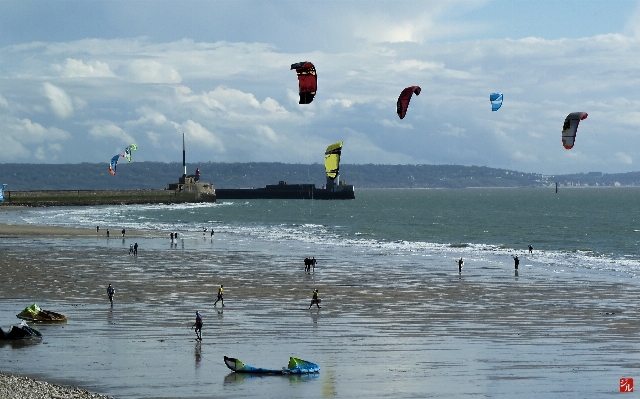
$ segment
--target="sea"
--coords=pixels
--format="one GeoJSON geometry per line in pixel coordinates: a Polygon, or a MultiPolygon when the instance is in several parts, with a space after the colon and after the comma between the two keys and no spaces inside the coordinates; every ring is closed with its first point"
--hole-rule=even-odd
{"type": "MultiPolygon", "coordinates": [[[[33,370],[17,360],[29,357],[29,348],[0,347],[1,371],[26,373],[80,385],[118,397],[459,397],[599,397],[618,394],[619,378],[640,377],[636,294],[640,286],[640,188],[549,188],[387,189],[356,190],[356,200],[332,201],[304,200],[226,200],[215,203],[33,208],[0,212],[0,223],[63,226],[110,230],[111,241],[100,238],[68,240],[65,255],[82,250],[99,252],[116,251],[122,257],[132,241],[120,239],[122,229],[151,232],[148,239],[139,239],[141,259],[148,250],[161,255],[148,264],[150,275],[179,267],[194,272],[187,284],[211,277],[218,283],[226,276],[240,279],[244,272],[266,273],[249,285],[277,290],[301,280],[300,307],[290,301],[297,293],[283,292],[284,304],[274,300],[256,306],[249,297],[234,306],[230,287],[224,315],[209,305],[206,309],[221,323],[215,342],[208,344],[206,328],[201,348],[181,337],[186,333],[169,323],[152,326],[152,337],[164,336],[176,342],[170,349],[139,340],[134,332],[126,332],[119,349],[79,337],[68,353],[58,348],[56,358],[33,370]],[[322,366],[318,376],[293,379],[238,378],[221,364],[222,355],[235,356],[254,366],[271,368],[286,364],[295,353],[322,366]],[[117,361],[100,362],[95,370],[83,363],[78,346],[100,358],[116,351],[130,372],[121,375],[117,361]],[[311,287],[322,286],[323,307],[306,314],[311,287]],[[315,257],[319,263],[311,278],[303,269],[303,257],[315,257]],[[170,243],[169,234],[177,231],[180,238],[177,244],[170,243]],[[144,367],[137,356],[148,356],[142,373],[136,366],[144,367]],[[464,259],[463,273],[458,273],[457,259],[464,259]],[[277,285],[269,280],[285,269],[277,285]],[[514,270],[514,255],[520,258],[519,271],[514,270]],[[170,357],[173,367],[160,365],[170,357]],[[70,367],[54,366],[67,360],[70,367]]],[[[181,301],[158,298],[165,309],[157,311],[149,299],[126,300],[127,309],[175,317],[199,305],[179,283],[181,301]]],[[[17,238],[0,241],[0,251],[30,251],[62,245],[53,238],[23,240],[17,238]]],[[[82,327],[105,335],[101,321],[104,305],[90,302],[81,310],[97,316],[82,327]]],[[[0,317],[8,316],[28,300],[15,295],[0,302],[0,317]]],[[[57,299],[53,302],[74,317],[82,312],[73,306],[83,295],[75,293],[69,301],[57,299]]],[[[63,348],[62,329],[44,327],[52,342],[63,348]]],[[[112,313],[103,320],[114,325],[112,313]]],[[[136,324],[123,315],[127,327],[136,324]]]]}

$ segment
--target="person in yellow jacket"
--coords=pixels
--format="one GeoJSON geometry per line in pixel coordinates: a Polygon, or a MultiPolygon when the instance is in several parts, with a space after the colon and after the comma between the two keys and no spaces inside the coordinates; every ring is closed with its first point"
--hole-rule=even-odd
{"type": "Polygon", "coordinates": [[[312,299],[309,308],[310,310],[313,304],[316,304],[318,308],[322,308],[318,305],[321,301],[321,300],[318,296],[318,289],[314,289],[312,299]]]}
{"type": "Polygon", "coordinates": [[[215,302],[214,303],[214,307],[216,306],[218,301],[221,301],[222,305],[223,308],[224,306],[223,289],[223,285],[220,285],[218,292],[217,298],[215,302]]]}

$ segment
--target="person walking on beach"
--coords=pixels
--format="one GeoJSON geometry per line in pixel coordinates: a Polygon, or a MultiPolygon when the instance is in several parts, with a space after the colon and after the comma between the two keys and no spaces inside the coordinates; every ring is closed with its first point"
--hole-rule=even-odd
{"type": "Polygon", "coordinates": [[[212,240],[214,235],[214,231],[212,228],[210,234],[211,240],[212,240]]]}
{"type": "Polygon", "coordinates": [[[122,232],[122,238],[126,237],[125,236],[125,230],[123,227],[122,232]]]}
{"type": "Polygon", "coordinates": [[[222,305],[223,308],[224,306],[223,289],[223,285],[220,285],[218,292],[216,301],[214,303],[214,307],[217,306],[217,302],[220,301],[221,301],[222,305]]]}
{"type": "Polygon", "coordinates": [[[96,226],[96,231],[98,234],[99,230],[99,226],[96,226]]]}
{"type": "Polygon", "coordinates": [[[313,274],[315,271],[315,267],[317,262],[314,256],[311,260],[311,265],[313,269],[313,274]]]}
{"type": "Polygon", "coordinates": [[[201,331],[203,323],[202,321],[202,317],[199,312],[200,311],[196,311],[196,318],[195,322],[191,328],[195,327],[196,336],[196,341],[200,341],[202,340],[201,335],[201,331]]]}
{"type": "Polygon", "coordinates": [[[108,228],[106,234],[107,238],[109,238],[109,231],[108,228]]]}
{"type": "Polygon", "coordinates": [[[113,297],[115,293],[115,291],[114,286],[113,288],[111,284],[109,284],[107,288],[107,291],[108,297],[112,306],[113,303],[113,297]]]}
{"type": "Polygon", "coordinates": [[[173,244],[174,240],[174,233],[172,232],[171,231],[170,236],[171,244],[173,244]]]}
{"type": "Polygon", "coordinates": [[[531,245],[528,245],[529,254],[532,254],[533,248],[531,245]]]}
{"type": "Polygon", "coordinates": [[[134,256],[136,256],[137,258],[138,246],[137,242],[136,242],[133,247],[133,252],[134,256]]]}
{"type": "Polygon", "coordinates": [[[130,244],[129,253],[129,255],[132,255],[134,251],[133,244],[130,244]]]}
{"type": "Polygon", "coordinates": [[[309,304],[309,309],[311,309],[312,305],[315,304],[318,308],[322,308],[318,305],[321,301],[321,300],[318,296],[318,289],[314,289],[313,294],[310,305],[309,304]]]}
{"type": "Polygon", "coordinates": [[[459,273],[461,273],[462,267],[464,263],[463,259],[461,258],[457,261],[459,269],[459,273]]]}
{"type": "Polygon", "coordinates": [[[518,267],[520,262],[517,255],[513,257],[514,261],[514,264],[515,270],[518,270],[518,267]]]}

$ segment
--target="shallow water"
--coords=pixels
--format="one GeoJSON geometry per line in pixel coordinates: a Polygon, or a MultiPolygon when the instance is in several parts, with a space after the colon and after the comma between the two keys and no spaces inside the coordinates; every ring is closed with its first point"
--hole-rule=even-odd
{"type": "Polygon", "coordinates": [[[327,254],[322,245],[295,241],[278,242],[218,234],[213,242],[194,233],[179,241],[177,248],[161,237],[135,238],[141,249],[137,259],[128,255],[129,240],[96,238],[58,239],[3,239],[0,248],[3,260],[0,313],[3,327],[18,321],[14,315],[33,301],[69,316],[67,325],[38,326],[44,336],[42,343],[21,347],[6,345],[0,348],[2,371],[30,374],[122,398],[157,397],[411,397],[481,397],[600,396],[616,393],[619,377],[634,377],[640,363],[637,345],[638,315],[634,303],[637,284],[628,274],[607,272],[607,279],[579,268],[558,269],[535,258],[524,258],[516,277],[509,257],[488,253],[469,254],[460,276],[450,249],[432,253],[390,252],[386,247],[352,256],[353,248],[337,247],[327,254]],[[236,357],[251,365],[272,368],[286,366],[290,355],[318,363],[322,369],[317,376],[255,377],[232,374],[221,361],[224,355],[236,357]],[[190,327],[196,308],[204,315],[203,343],[196,343],[190,327]],[[314,274],[304,274],[300,258],[312,254],[323,254],[314,274]],[[320,287],[323,309],[306,310],[313,287],[320,287]],[[226,285],[226,308],[211,307],[219,283],[226,285]],[[114,308],[107,303],[105,289],[109,281],[117,287],[114,308]]]}
{"type": "Polygon", "coordinates": [[[4,238],[0,240],[0,325],[18,324],[14,315],[33,302],[69,316],[67,325],[39,326],[45,338],[40,344],[0,346],[0,370],[35,375],[122,398],[159,397],[431,397],[598,397],[617,394],[619,377],[636,377],[640,366],[637,342],[640,320],[636,304],[640,270],[636,207],[640,189],[565,190],[558,195],[541,190],[374,190],[358,193],[356,201],[232,201],[215,205],[170,205],[35,209],[0,213],[0,223],[23,223],[94,227],[101,224],[101,234],[93,238],[4,238]],[[286,366],[290,355],[320,364],[318,376],[256,377],[232,374],[223,364],[223,355],[236,357],[251,365],[272,368],[286,366]],[[104,238],[104,229],[119,231],[123,227],[163,232],[135,238],[104,238]],[[190,328],[196,309],[204,315],[203,343],[197,344],[190,328]],[[314,255],[319,262],[314,274],[303,273],[302,258],[314,255]],[[218,285],[225,284],[225,309],[212,307],[218,285]],[[307,309],[313,288],[319,288],[323,309],[307,309]],[[114,308],[108,306],[105,289],[109,282],[117,288],[114,308]],[[140,244],[139,257],[128,256],[129,243],[140,244]],[[168,231],[180,231],[177,245],[169,244],[168,231]],[[214,240],[201,232],[202,225],[215,228],[214,240]],[[522,258],[517,276],[513,269],[513,254],[522,258]],[[457,274],[457,258],[466,260],[462,274],[457,274]],[[530,243],[536,248],[531,256],[522,250],[530,243]]]}

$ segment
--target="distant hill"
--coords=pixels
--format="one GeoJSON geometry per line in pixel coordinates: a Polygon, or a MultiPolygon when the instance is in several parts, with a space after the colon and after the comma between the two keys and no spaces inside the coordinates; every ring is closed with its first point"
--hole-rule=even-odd
{"type": "MultiPolygon", "coordinates": [[[[454,188],[477,187],[538,187],[558,183],[564,185],[640,186],[640,172],[613,174],[591,173],[553,176],[476,166],[440,165],[366,165],[344,164],[341,168],[341,178],[359,188],[454,188]]],[[[54,164],[0,164],[0,183],[9,183],[8,190],[20,191],[25,190],[132,189],[163,189],[170,183],[177,182],[183,171],[181,163],[139,162],[120,162],[116,176],[110,176],[106,163],[54,164]]],[[[202,181],[213,182],[216,188],[244,188],[263,187],[267,184],[276,184],[283,179],[290,184],[301,183],[314,183],[318,187],[325,183],[324,165],[318,164],[250,163],[209,163],[188,164],[188,174],[193,174],[198,166],[202,173],[202,181]]]]}

